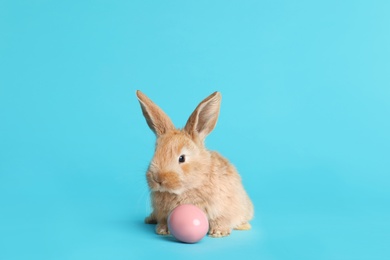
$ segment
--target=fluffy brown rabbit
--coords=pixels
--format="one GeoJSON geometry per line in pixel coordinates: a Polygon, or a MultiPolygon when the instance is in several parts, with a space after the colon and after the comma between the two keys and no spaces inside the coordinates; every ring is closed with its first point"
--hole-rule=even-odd
{"type": "Polygon", "coordinates": [[[152,213],[144,221],[149,224],[157,224],[156,229],[157,234],[168,235],[167,219],[170,212],[180,204],[193,204],[201,208],[207,215],[209,222],[209,236],[214,237],[228,236],[233,229],[242,230],[247,230],[251,228],[249,222],[252,218],[254,213],[253,204],[244,189],[240,177],[235,168],[229,161],[216,152],[207,150],[204,145],[205,138],[214,128],[218,118],[221,100],[221,93],[215,92],[201,102],[191,115],[183,129],[176,129],[168,116],[142,92],[136,91],[145,118],[148,125],[157,136],[155,153],[151,161],[146,174],[148,185],[151,191],[152,213]]]}

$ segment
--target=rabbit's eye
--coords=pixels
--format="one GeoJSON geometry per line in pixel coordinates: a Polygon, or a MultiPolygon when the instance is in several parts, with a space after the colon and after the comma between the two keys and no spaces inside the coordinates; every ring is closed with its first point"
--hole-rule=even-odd
{"type": "Polygon", "coordinates": [[[185,155],[182,155],[180,156],[178,161],[180,162],[178,163],[184,163],[185,161],[185,155]]]}

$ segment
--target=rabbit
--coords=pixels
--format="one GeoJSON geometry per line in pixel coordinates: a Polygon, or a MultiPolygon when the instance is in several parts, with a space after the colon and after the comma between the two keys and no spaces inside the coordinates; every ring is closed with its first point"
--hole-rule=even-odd
{"type": "Polygon", "coordinates": [[[146,173],[147,183],[150,189],[151,195],[152,213],[144,219],[146,224],[156,224],[156,233],[162,235],[169,235],[167,220],[170,213],[175,207],[184,204],[192,204],[197,206],[206,213],[209,223],[208,236],[213,237],[224,237],[229,235],[233,229],[240,230],[248,230],[252,227],[249,222],[254,216],[254,207],[242,184],[241,178],[234,166],[226,159],[217,152],[207,150],[204,143],[206,136],[214,129],[219,115],[221,96],[220,92],[215,92],[203,100],[192,113],[183,129],[176,129],[171,120],[159,107],[144,94],[138,90],[136,93],[144,116],[149,127],[156,134],[155,152],[146,173]]]}

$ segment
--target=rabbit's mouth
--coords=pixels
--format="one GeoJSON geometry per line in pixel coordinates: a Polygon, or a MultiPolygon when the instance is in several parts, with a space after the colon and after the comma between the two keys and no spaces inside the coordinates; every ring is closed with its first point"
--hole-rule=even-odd
{"type": "Polygon", "coordinates": [[[155,187],[151,188],[151,191],[154,192],[170,193],[173,194],[178,195],[182,194],[184,190],[183,188],[179,189],[169,189],[162,185],[158,184],[155,187]]]}
{"type": "Polygon", "coordinates": [[[183,189],[182,184],[177,174],[173,172],[166,172],[162,173],[156,174],[149,173],[147,174],[147,178],[148,184],[150,188],[152,191],[167,192],[171,193],[178,194],[182,193],[183,189]]]}

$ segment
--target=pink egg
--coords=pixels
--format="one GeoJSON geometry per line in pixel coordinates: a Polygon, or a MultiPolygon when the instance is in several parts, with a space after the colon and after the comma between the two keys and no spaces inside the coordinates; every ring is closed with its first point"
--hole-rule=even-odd
{"type": "Polygon", "coordinates": [[[189,204],[185,204],[177,207],[171,212],[168,218],[168,228],[171,234],[178,240],[187,243],[193,243],[197,242],[203,238],[207,234],[209,227],[208,219],[205,213],[201,209],[196,206],[189,204]]]}

